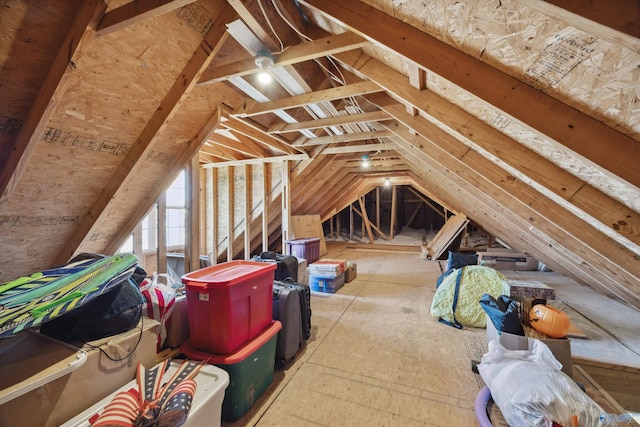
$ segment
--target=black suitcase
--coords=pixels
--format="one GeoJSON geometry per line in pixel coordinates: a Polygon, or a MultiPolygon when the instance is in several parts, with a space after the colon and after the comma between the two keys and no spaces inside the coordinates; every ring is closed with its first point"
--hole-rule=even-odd
{"type": "Polygon", "coordinates": [[[303,330],[303,334],[305,341],[310,338],[311,328],[311,300],[310,302],[311,294],[310,289],[308,285],[294,282],[292,279],[286,279],[283,281],[275,281],[274,284],[293,286],[297,288],[301,291],[301,295],[305,298],[301,299],[302,320],[303,330]]]}
{"type": "Polygon", "coordinates": [[[295,356],[304,345],[306,341],[304,337],[301,304],[304,297],[304,292],[301,288],[294,285],[275,282],[273,285],[273,319],[278,320],[282,323],[282,327],[277,336],[276,351],[275,361],[278,368],[284,368],[295,356]]]}
{"type": "Polygon", "coordinates": [[[266,262],[275,262],[277,266],[274,275],[274,280],[283,280],[290,278],[295,281],[297,280],[298,265],[298,261],[296,257],[292,255],[285,255],[270,251],[268,252],[263,252],[258,256],[253,257],[253,261],[266,262]]]}

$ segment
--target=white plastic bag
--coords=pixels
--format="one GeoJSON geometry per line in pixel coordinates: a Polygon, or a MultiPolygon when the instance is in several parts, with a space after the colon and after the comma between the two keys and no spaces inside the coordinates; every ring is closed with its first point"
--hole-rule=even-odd
{"type": "Polygon", "coordinates": [[[561,365],[555,358],[547,346],[541,340],[535,340],[532,351],[524,350],[508,350],[493,339],[489,344],[489,351],[483,356],[478,369],[489,390],[494,401],[500,409],[506,421],[511,427],[528,426],[550,427],[553,422],[565,426],[602,426],[600,416],[604,411],[567,375],[561,371],[561,365]]]}

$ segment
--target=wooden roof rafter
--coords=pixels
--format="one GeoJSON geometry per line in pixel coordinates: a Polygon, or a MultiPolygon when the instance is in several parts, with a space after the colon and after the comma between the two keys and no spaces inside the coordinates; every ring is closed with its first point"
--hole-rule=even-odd
{"type": "MultiPolygon", "coordinates": [[[[56,261],[59,264],[65,263],[89,235],[122,185],[142,163],[151,148],[151,144],[157,134],[161,132],[186,96],[195,85],[201,73],[209,64],[228,36],[225,25],[237,15],[227,4],[223,4],[219,15],[183,69],[151,118],[116,171],[113,177],[97,198],[80,224],[78,232],[65,244],[56,261]]],[[[199,150],[208,136],[218,123],[222,114],[219,108],[216,114],[212,115],[207,123],[210,128],[198,135],[202,140],[192,141],[185,152],[178,160],[183,163],[174,166],[177,174],[199,150]]],[[[132,224],[130,228],[123,227],[122,235],[114,237],[109,245],[109,249],[113,254],[126,239],[127,233],[134,228],[136,224],[132,224]]],[[[139,217],[130,219],[137,223],[145,213],[141,213],[139,217]]],[[[156,186],[159,196],[165,187],[156,186]]],[[[156,199],[148,201],[147,211],[156,199]]]]}
{"type": "Polygon", "coordinates": [[[359,0],[298,0],[302,4],[341,26],[397,53],[418,65],[438,74],[472,94],[504,111],[508,111],[512,116],[602,167],[637,187],[640,187],[640,170],[637,166],[637,160],[640,156],[640,144],[631,137],[523,82],[395,18],[359,0]],[[611,152],[627,153],[621,160],[611,156],[611,152]],[[554,114],[544,114],[550,111],[554,114]]]}
{"type": "MultiPolygon", "coordinates": [[[[346,32],[340,34],[327,36],[327,37],[291,46],[281,53],[273,55],[275,60],[274,67],[280,67],[294,64],[361,47],[371,43],[354,33],[346,32]]],[[[259,72],[260,70],[256,64],[254,56],[246,59],[207,70],[203,75],[198,85],[209,84],[226,80],[232,77],[240,77],[259,72]]]]}
{"type": "Polygon", "coordinates": [[[97,25],[99,19],[107,8],[103,1],[94,2],[82,2],[49,69],[24,122],[21,127],[12,149],[8,151],[8,157],[0,171],[0,212],[3,210],[17,183],[37,143],[42,137],[56,105],[64,92],[69,81],[69,74],[72,70],[73,59],[84,38],[90,37],[91,33],[88,29],[97,25]]]}
{"type": "MultiPolygon", "coordinates": [[[[411,86],[404,75],[361,52],[351,52],[338,55],[338,59],[359,74],[374,81],[389,92],[413,105],[422,112],[456,131],[465,139],[471,141],[479,150],[495,156],[531,179],[600,221],[620,235],[636,244],[640,243],[640,236],[632,233],[621,234],[632,228],[640,229],[640,215],[630,209],[621,209],[620,202],[590,186],[555,164],[523,146],[516,141],[434,93],[430,91],[421,91],[411,86]],[[622,230],[614,228],[618,221],[637,224],[629,229],[622,230]],[[598,202],[594,203],[594,197],[598,202]]],[[[407,127],[423,126],[422,133],[438,135],[433,139],[444,142],[456,138],[424,119],[421,120],[406,113],[406,108],[385,94],[374,94],[367,97],[394,117],[405,117],[402,121],[407,127]],[[408,125],[409,121],[416,124],[408,125]]],[[[464,152],[470,150],[469,146],[457,143],[453,145],[464,152]]]]}
{"type": "Polygon", "coordinates": [[[299,132],[303,130],[311,130],[334,126],[340,126],[350,124],[376,122],[385,120],[391,118],[385,111],[377,111],[355,114],[347,114],[335,117],[331,117],[323,119],[311,120],[303,122],[291,123],[280,122],[273,124],[268,128],[267,133],[276,133],[276,134],[292,132],[299,132]]]}
{"type": "Polygon", "coordinates": [[[232,149],[223,145],[217,144],[212,142],[208,139],[205,143],[201,148],[200,151],[206,154],[214,156],[222,159],[229,160],[241,160],[250,157],[240,151],[236,149],[232,149]]]}
{"type": "Polygon", "coordinates": [[[100,22],[96,31],[96,36],[102,36],[126,27],[158,16],[190,4],[197,0],[135,0],[105,13],[100,22]]]}
{"type": "Polygon", "coordinates": [[[241,118],[249,117],[268,113],[272,113],[277,110],[284,110],[311,104],[336,100],[348,97],[368,94],[378,92],[382,90],[377,84],[371,81],[364,81],[344,86],[339,86],[334,88],[317,91],[294,96],[269,102],[260,103],[252,100],[248,100],[241,106],[234,111],[230,116],[241,118]]]}
{"type": "Polygon", "coordinates": [[[357,141],[379,140],[382,138],[387,138],[393,136],[393,132],[386,130],[374,130],[376,131],[365,132],[349,133],[313,138],[308,138],[294,142],[293,146],[306,147],[317,145],[322,145],[343,143],[357,141]]]}
{"type": "Polygon", "coordinates": [[[455,188],[464,188],[469,205],[464,212],[472,218],[472,204],[488,206],[497,205],[490,210],[498,209],[501,223],[513,222],[514,228],[508,231],[532,240],[539,239],[539,248],[546,247],[547,251],[533,253],[537,258],[550,265],[564,259],[563,271],[570,270],[572,275],[595,287],[615,294],[638,307],[640,303],[640,298],[629,295],[630,289],[640,288],[638,265],[633,259],[633,254],[586,222],[576,219],[571,223],[564,222],[564,228],[557,226],[568,214],[564,209],[529,186],[510,176],[507,172],[496,167],[494,163],[471,150],[457,156],[453,154],[455,141],[442,145],[441,141],[412,134],[405,126],[397,128],[400,138],[397,142],[406,153],[407,162],[417,170],[423,170],[422,178],[432,181],[439,174],[455,188]],[[610,281],[605,283],[599,275],[590,273],[591,269],[604,269],[610,272],[610,281]],[[607,246],[607,255],[592,250],[596,245],[607,246]],[[532,229],[540,231],[535,236],[531,234],[532,229]],[[612,264],[616,266],[615,271],[611,271],[612,264]]]}
{"type": "Polygon", "coordinates": [[[222,123],[224,127],[231,130],[271,149],[283,154],[304,154],[304,151],[296,148],[291,145],[285,140],[275,135],[268,135],[265,131],[259,124],[250,122],[250,121],[238,119],[233,117],[230,117],[222,123]]]}
{"type": "Polygon", "coordinates": [[[269,150],[254,140],[241,134],[237,133],[232,130],[229,133],[234,137],[232,138],[219,133],[215,133],[210,136],[208,140],[208,143],[220,146],[230,150],[237,151],[249,157],[266,157],[271,154],[269,150]]]}

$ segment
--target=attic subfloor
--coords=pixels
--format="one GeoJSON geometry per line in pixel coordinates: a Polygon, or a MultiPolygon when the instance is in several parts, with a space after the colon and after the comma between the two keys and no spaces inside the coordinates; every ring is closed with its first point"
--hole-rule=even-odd
{"type": "MultiPolygon", "coordinates": [[[[353,245],[346,243],[328,243],[328,254],[324,257],[346,259],[357,263],[357,278],[334,294],[312,293],[312,335],[306,347],[287,370],[276,370],[272,384],[241,420],[225,426],[374,426],[468,426],[477,425],[473,401],[483,384],[481,377],[471,371],[471,361],[479,359],[486,348],[486,333],[484,329],[468,328],[458,330],[439,323],[430,315],[429,310],[440,268],[438,263],[420,259],[420,248],[353,245]]],[[[640,324],[640,314],[554,273],[505,271],[509,277],[544,281],[554,286],[559,300],[569,303],[567,310],[571,318],[590,339],[572,340],[573,357],[589,359],[597,355],[607,362],[640,368],[640,338],[634,325],[640,324]]],[[[603,397],[578,370],[576,375],[595,396],[603,397]]],[[[505,425],[503,420],[494,420],[494,425],[505,425]]],[[[494,418],[500,413],[493,410],[494,418]]]]}

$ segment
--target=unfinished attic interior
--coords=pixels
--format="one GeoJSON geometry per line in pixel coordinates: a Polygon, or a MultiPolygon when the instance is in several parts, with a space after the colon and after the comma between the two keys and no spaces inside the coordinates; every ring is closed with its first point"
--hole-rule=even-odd
{"type": "MultiPolygon", "coordinates": [[[[449,328],[428,313],[449,251],[436,239],[453,227],[456,251],[480,253],[497,249],[525,255],[544,268],[522,271],[512,267],[499,270],[505,279],[542,282],[555,289],[557,306],[567,312],[578,337],[570,337],[574,377],[608,417],[634,426],[627,413],[640,412],[640,55],[640,2],[636,0],[601,1],[525,0],[365,0],[2,0],[0,12],[0,284],[62,265],[81,254],[111,255],[131,250],[146,273],[167,273],[168,259],[177,254],[183,259],[182,274],[255,257],[266,250],[286,254],[290,240],[319,238],[321,257],[356,262],[358,277],[333,294],[311,291],[312,335],[289,369],[275,371],[273,381],[238,420],[222,419],[222,425],[483,425],[473,406],[486,381],[470,368],[488,351],[485,328],[449,328]],[[404,231],[419,237],[408,243],[397,239],[404,231]]],[[[158,361],[181,355],[179,347],[157,352],[156,333],[165,327],[150,321],[142,345],[111,371],[91,367],[100,352],[90,351],[83,367],[43,385],[8,384],[0,395],[0,426],[20,416],[27,425],[60,425],[134,379],[137,361],[149,368],[158,361]],[[82,400],[68,397],[87,387],[86,381],[103,383],[82,400]]],[[[17,353],[8,345],[33,330],[0,341],[3,360],[29,361],[31,352],[17,353]]],[[[493,425],[506,425],[498,407],[491,411],[493,425]]],[[[17,370],[7,361],[1,375],[17,370]]]]}

